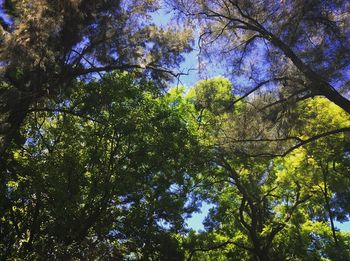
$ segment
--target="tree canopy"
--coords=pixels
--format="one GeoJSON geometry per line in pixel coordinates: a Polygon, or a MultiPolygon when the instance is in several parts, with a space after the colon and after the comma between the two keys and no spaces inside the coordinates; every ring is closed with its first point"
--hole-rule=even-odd
{"type": "Polygon", "coordinates": [[[49,1],[5,0],[1,2],[0,25],[0,260],[242,260],[263,261],[296,260],[350,260],[350,232],[338,229],[338,223],[350,222],[350,104],[349,87],[350,5],[348,1],[202,0],[97,0],[65,0],[49,1]],[[188,53],[198,50],[198,68],[201,79],[192,86],[180,85],[183,74],[181,65],[188,53]],[[187,219],[197,214],[204,203],[211,206],[204,220],[202,230],[197,231],[187,225],[187,219]],[[170,11],[174,15],[169,25],[160,25],[154,20],[158,10],[170,11]],[[226,76],[205,77],[207,72],[210,76],[218,69],[226,76]]]}

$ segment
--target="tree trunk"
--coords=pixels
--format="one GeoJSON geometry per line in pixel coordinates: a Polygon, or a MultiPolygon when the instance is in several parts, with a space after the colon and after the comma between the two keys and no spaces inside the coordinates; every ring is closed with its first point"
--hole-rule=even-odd
{"type": "Polygon", "coordinates": [[[257,255],[258,260],[261,261],[271,261],[271,260],[267,251],[261,250],[259,250],[256,255],[257,255]]]}
{"type": "Polygon", "coordinates": [[[333,214],[331,209],[329,197],[328,193],[327,182],[327,170],[323,170],[322,173],[323,171],[324,190],[323,192],[324,196],[326,209],[328,213],[328,218],[329,216],[331,226],[332,234],[334,241],[335,246],[338,246],[338,240],[336,235],[336,231],[333,218],[333,214]]]}
{"type": "Polygon", "coordinates": [[[29,108],[31,104],[31,99],[29,98],[14,97],[15,100],[6,100],[4,105],[5,109],[1,111],[0,125],[1,123],[0,132],[0,162],[4,162],[4,158],[7,150],[13,140],[18,136],[20,128],[28,112],[29,108]]]}

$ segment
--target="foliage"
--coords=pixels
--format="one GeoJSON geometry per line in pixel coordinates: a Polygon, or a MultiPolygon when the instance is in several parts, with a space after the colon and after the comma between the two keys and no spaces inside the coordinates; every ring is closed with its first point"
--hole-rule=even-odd
{"type": "Polygon", "coordinates": [[[189,157],[191,152],[196,151],[196,141],[193,135],[188,132],[176,109],[168,106],[152,83],[143,81],[136,83],[131,75],[114,73],[99,81],[86,84],[78,81],[69,99],[64,96],[49,108],[34,108],[22,130],[26,132],[27,142],[21,147],[13,148],[12,158],[1,178],[2,187],[1,246],[2,259],[7,258],[64,259],[121,258],[126,255],[137,256],[146,260],[150,258],[160,260],[181,260],[181,251],[177,248],[178,244],[172,233],[183,233],[184,217],[196,207],[186,199],[191,183],[191,176],[196,160],[189,157]]]}
{"type": "Polygon", "coordinates": [[[8,0],[3,3],[3,10],[8,16],[7,21],[2,18],[0,26],[1,59],[0,124],[0,157],[5,157],[7,148],[12,141],[16,141],[16,136],[31,106],[38,102],[55,100],[58,96],[74,87],[73,83],[77,78],[89,80],[99,74],[116,70],[133,71],[139,75],[150,77],[155,82],[164,84],[164,80],[168,80],[177,73],[171,70],[183,61],[182,53],[190,51],[191,31],[185,28],[175,27],[161,28],[152,23],[151,18],[152,13],[159,9],[159,0],[134,0],[130,1],[120,0],[85,0],[81,1],[71,0],[57,1],[39,0],[34,2],[27,0],[22,1],[8,0]]]}
{"type": "MultiPolygon", "coordinates": [[[[266,130],[266,126],[257,126],[257,122],[265,123],[269,120],[261,118],[259,114],[251,114],[246,127],[242,129],[242,121],[251,110],[249,104],[243,101],[236,107],[228,106],[226,110],[213,110],[216,96],[220,102],[227,101],[230,106],[232,100],[239,99],[232,94],[232,86],[227,87],[225,80],[219,78],[200,82],[183,97],[193,103],[192,115],[199,115],[203,121],[197,122],[200,139],[211,141],[203,143],[211,153],[211,168],[201,174],[197,191],[207,200],[214,204],[205,222],[206,231],[198,234],[190,234],[187,240],[188,258],[192,260],[253,260],[257,257],[261,260],[320,260],[327,257],[333,260],[344,260],[349,258],[345,237],[335,229],[334,220],[346,221],[349,214],[347,205],[340,203],[345,201],[337,200],[338,194],[346,197],[350,182],[346,175],[349,164],[348,159],[348,136],[341,132],[323,136],[308,143],[301,147],[293,145],[293,142],[282,139],[266,139],[265,145],[270,145],[268,150],[276,153],[282,148],[289,152],[283,157],[251,157],[251,152],[267,151],[256,138],[250,141],[256,134],[259,127],[268,135],[275,135],[276,129],[266,130]],[[220,94],[220,90],[226,90],[227,98],[220,94]],[[212,92],[212,85],[221,85],[221,88],[216,86],[212,92]],[[209,106],[207,100],[214,104],[209,106]],[[287,149],[288,144],[293,150],[287,149]]],[[[316,98],[302,101],[291,113],[300,115],[296,124],[286,124],[281,131],[288,135],[306,140],[330,129],[340,129],[349,125],[350,119],[344,111],[324,98],[316,98]],[[312,110],[307,108],[317,108],[312,110]]],[[[259,132],[263,141],[264,132],[259,132]]]]}
{"type": "Polygon", "coordinates": [[[350,114],[349,85],[350,44],[349,27],[350,20],[349,11],[350,6],[348,1],[290,0],[283,1],[271,0],[179,0],[166,2],[178,13],[180,18],[196,27],[200,34],[198,44],[200,51],[201,64],[209,64],[199,67],[203,70],[217,70],[217,66],[232,79],[236,86],[236,91],[243,97],[250,97],[254,95],[264,97],[264,103],[257,107],[258,111],[274,108],[279,113],[301,100],[322,95],[350,114]]]}
{"type": "Polygon", "coordinates": [[[337,229],[337,222],[348,222],[350,215],[350,164],[349,37],[349,1],[287,0],[180,0],[176,1],[140,0],[66,0],[52,1],[6,0],[1,2],[0,27],[0,260],[257,260],[261,261],[286,260],[350,260],[350,233],[337,229]],[[167,89],[171,80],[183,74],[176,70],[184,59],[184,54],[193,50],[192,33],[198,38],[200,75],[218,65],[220,72],[228,74],[232,82],[222,76],[200,81],[188,89],[184,85],[167,89]],[[212,206],[203,224],[205,230],[195,231],[186,227],[186,219],[198,211],[204,201],[212,206]],[[178,26],[159,26],[154,23],[154,13],[167,5],[176,11],[178,26]]]}

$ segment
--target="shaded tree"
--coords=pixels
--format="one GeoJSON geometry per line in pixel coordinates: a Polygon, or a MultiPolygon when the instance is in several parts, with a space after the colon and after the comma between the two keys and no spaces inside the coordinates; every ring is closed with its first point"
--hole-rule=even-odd
{"type": "Polygon", "coordinates": [[[73,79],[89,77],[100,73],[117,69],[129,71],[136,70],[155,79],[168,79],[172,74],[171,69],[182,61],[181,52],[190,50],[189,44],[190,32],[174,28],[159,28],[150,22],[150,14],[159,8],[159,3],[155,1],[121,1],[117,0],[101,1],[75,1],[71,0],[47,1],[14,1],[8,0],[3,2],[3,11],[10,17],[1,19],[1,80],[0,103],[1,109],[0,148],[1,158],[11,141],[24,142],[18,135],[18,131],[32,105],[36,103],[51,100],[73,87],[72,83],[73,79]]]}
{"type": "Polygon", "coordinates": [[[181,0],[168,2],[185,18],[193,22],[200,32],[199,44],[202,58],[206,57],[224,67],[236,83],[236,89],[240,86],[241,96],[245,97],[260,90],[262,93],[270,92],[274,93],[270,98],[270,106],[292,103],[308,97],[322,95],[349,113],[350,103],[348,99],[349,91],[349,18],[349,5],[348,1],[261,1],[220,0],[216,1],[191,1],[181,0]]]}

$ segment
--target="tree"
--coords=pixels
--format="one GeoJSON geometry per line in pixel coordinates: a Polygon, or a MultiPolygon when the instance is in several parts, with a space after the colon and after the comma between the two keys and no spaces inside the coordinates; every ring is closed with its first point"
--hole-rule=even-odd
{"type": "Polygon", "coordinates": [[[168,105],[167,99],[161,97],[159,89],[152,83],[147,81],[136,81],[132,74],[114,73],[104,76],[101,80],[88,83],[77,82],[68,97],[62,94],[56,102],[51,102],[49,107],[36,107],[32,109],[21,130],[28,140],[22,145],[11,144],[11,157],[1,177],[1,188],[0,247],[1,259],[76,259],[113,258],[120,259],[129,257],[145,260],[156,259],[181,260],[182,253],[175,235],[184,232],[183,222],[186,216],[196,209],[196,205],[188,199],[192,185],[192,178],[200,164],[196,165],[197,160],[190,155],[200,155],[195,137],[188,131],[177,109],[168,105]]]}
{"type": "MultiPolygon", "coordinates": [[[[215,204],[206,221],[207,232],[197,235],[190,235],[187,247],[189,260],[200,260],[207,256],[221,260],[248,260],[287,260],[291,258],[299,258],[300,260],[319,259],[323,256],[341,260],[348,258],[347,246],[340,233],[336,232],[333,221],[336,211],[330,200],[337,193],[346,193],[349,186],[347,174],[347,136],[341,133],[323,137],[298,147],[279,158],[275,158],[274,152],[279,151],[281,144],[277,147],[268,140],[264,144],[254,143],[247,147],[236,141],[248,141],[250,136],[258,132],[261,137],[266,134],[258,129],[268,120],[250,114],[248,122],[244,125],[242,121],[250,111],[250,104],[242,100],[234,107],[230,107],[231,101],[240,98],[232,95],[232,87],[227,80],[217,78],[198,83],[188,93],[187,98],[193,105],[188,110],[194,119],[200,119],[197,123],[202,142],[211,153],[209,157],[211,165],[201,176],[196,188],[203,198],[215,204]],[[251,156],[252,152],[267,151],[262,146],[270,146],[271,156],[251,156]],[[324,170],[330,171],[325,180],[324,170]],[[331,170],[334,163],[337,174],[331,170]]],[[[300,102],[295,110],[299,117],[298,124],[292,123],[288,133],[306,140],[330,128],[340,129],[350,123],[346,112],[322,97],[300,102]],[[307,108],[316,108],[316,112],[307,108]]],[[[349,215],[344,205],[337,210],[343,217],[349,215]]],[[[279,130],[275,129],[269,130],[270,134],[279,130]]]]}
{"type": "MultiPolygon", "coordinates": [[[[332,243],[335,250],[332,258],[347,259],[342,254],[342,250],[337,236],[338,232],[335,227],[334,220],[346,221],[349,214],[347,204],[343,204],[337,197],[341,195],[346,197],[350,186],[349,179],[346,173],[349,165],[348,152],[349,140],[348,136],[340,133],[334,135],[325,137],[315,142],[308,144],[298,150],[290,161],[284,164],[287,166],[299,165],[300,170],[294,169],[294,175],[298,175],[299,170],[301,172],[299,179],[303,180],[302,176],[306,176],[304,183],[310,191],[314,191],[314,198],[319,198],[313,204],[313,213],[309,214],[312,219],[324,220],[329,221],[332,233],[332,243]],[[315,211],[315,206],[321,203],[323,205],[320,209],[315,211]]],[[[350,120],[347,114],[338,107],[323,98],[317,98],[301,103],[298,109],[303,111],[301,120],[305,136],[312,136],[332,126],[333,129],[338,129],[349,124],[350,120]],[[311,113],[308,107],[316,108],[317,113],[311,113]]],[[[285,160],[289,161],[288,156],[285,160]]]]}
{"type": "Polygon", "coordinates": [[[350,103],[348,99],[349,83],[349,77],[348,73],[350,57],[349,44],[349,1],[320,1],[316,0],[304,1],[242,1],[238,0],[192,1],[180,0],[168,2],[183,16],[199,27],[200,35],[199,44],[202,49],[201,54],[221,63],[242,86],[242,96],[247,96],[256,91],[264,88],[275,93],[270,102],[272,107],[279,103],[293,102],[309,97],[321,95],[337,105],[350,114],[350,103]]]}
{"type": "Polygon", "coordinates": [[[56,99],[58,95],[66,92],[73,87],[74,80],[97,76],[101,73],[117,69],[128,71],[135,70],[154,79],[167,79],[177,73],[172,73],[171,69],[182,61],[181,52],[190,50],[189,43],[190,31],[173,28],[159,28],[150,22],[150,14],[159,7],[158,1],[143,1],[139,0],[127,1],[120,0],[96,1],[87,0],[81,1],[68,0],[50,1],[45,0],[35,1],[24,1],[6,0],[3,4],[3,9],[9,18],[1,18],[0,34],[1,54],[0,125],[0,153],[1,159],[12,141],[23,142],[23,138],[18,137],[18,131],[28,112],[38,103],[43,103],[56,99]]]}

